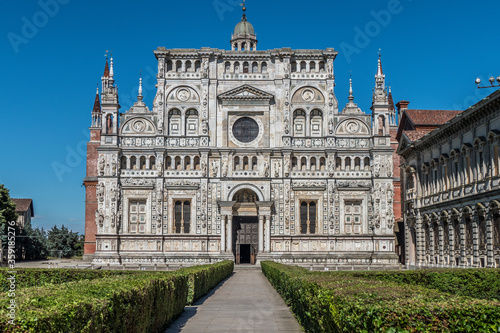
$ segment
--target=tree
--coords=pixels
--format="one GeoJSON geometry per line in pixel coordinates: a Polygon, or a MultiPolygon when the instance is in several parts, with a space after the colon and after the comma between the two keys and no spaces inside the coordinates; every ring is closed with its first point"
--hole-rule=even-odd
{"type": "MultiPolygon", "coordinates": [[[[9,222],[12,222],[17,223],[13,226],[14,228],[16,236],[20,234],[20,229],[17,225],[18,214],[16,212],[16,206],[10,197],[9,190],[3,185],[5,184],[0,184],[0,236],[2,243],[3,253],[7,253],[7,249],[8,243],[7,241],[9,222]]],[[[16,238],[15,247],[17,257],[20,257],[20,251],[21,247],[19,243],[16,238]]]]}
{"type": "Polygon", "coordinates": [[[73,256],[76,252],[81,246],[80,238],[77,232],[73,232],[63,225],[60,229],[56,226],[49,230],[47,234],[47,248],[49,252],[59,252],[61,257],[67,258],[73,256]]]}
{"type": "Polygon", "coordinates": [[[43,228],[39,229],[37,228],[33,229],[30,223],[25,225],[25,229],[24,231],[27,237],[26,238],[25,256],[24,259],[31,260],[46,259],[48,255],[47,247],[46,245],[47,241],[47,237],[46,232],[43,228]]]}

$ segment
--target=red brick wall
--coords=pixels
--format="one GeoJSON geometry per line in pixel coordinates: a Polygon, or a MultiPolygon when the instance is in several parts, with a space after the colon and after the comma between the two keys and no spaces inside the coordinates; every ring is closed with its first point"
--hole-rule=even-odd
{"type": "MultiPolygon", "coordinates": [[[[95,220],[95,212],[98,207],[96,195],[96,191],[97,181],[88,181],[89,180],[83,182],[86,189],[85,210],[85,233],[84,254],[91,254],[95,253],[96,247],[96,238],[97,228],[95,220]]],[[[97,149],[100,145],[100,130],[91,130],[91,141],[87,143],[87,166],[86,173],[87,177],[97,177],[97,173],[98,153],[97,149]]]]}

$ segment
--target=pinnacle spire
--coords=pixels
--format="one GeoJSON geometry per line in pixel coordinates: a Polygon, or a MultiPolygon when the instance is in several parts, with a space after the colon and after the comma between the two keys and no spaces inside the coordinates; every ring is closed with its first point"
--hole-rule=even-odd
{"type": "Polygon", "coordinates": [[[105,67],[103,77],[109,77],[109,70],[108,59],[106,56],[106,60],[105,67]]]}
{"type": "Polygon", "coordinates": [[[354,100],[353,93],[352,84],[352,80],[350,77],[349,82],[350,87],[349,90],[349,95],[348,97],[349,101],[353,102],[352,101],[354,100]]]}
{"type": "Polygon", "coordinates": [[[142,91],[143,93],[142,84],[142,77],[140,77],[139,81],[138,96],[138,100],[141,101],[143,100],[142,91]]]}
{"type": "Polygon", "coordinates": [[[111,57],[110,60],[109,76],[112,80],[114,76],[113,61],[113,57],[111,57]]]}
{"type": "Polygon", "coordinates": [[[96,94],[94,102],[94,104],[92,112],[100,113],[101,111],[101,109],[99,97],[99,91],[97,87],[96,92],[96,94]]]}

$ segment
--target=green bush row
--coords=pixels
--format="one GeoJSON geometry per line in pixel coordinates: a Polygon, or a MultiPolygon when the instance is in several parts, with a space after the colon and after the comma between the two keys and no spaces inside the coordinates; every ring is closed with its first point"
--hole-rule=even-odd
{"type": "Polygon", "coordinates": [[[262,270],[271,283],[291,308],[300,323],[307,332],[402,332],[443,331],[466,332],[497,332],[500,328],[500,302],[453,295],[418,285],[404,285],[393,282],[365,278],[351,274],[314,272],[310,272],[302,268],[270,262],[261,262],[262,270]]]}
{"type": "MultiPolygon", "coordinates": [[[[75,281],[109,277],[117,275],[136,273],[136,272],[116,270],[95,270],[73,269],[58,269],[36,268],[17,268],[15,276],[16,280],[16,289],[28,287],[42,286],[46,284],[57,284],[75,281]]],[[[6,279],[12,275],[8,273],[11,269],[0,268],[0,286],[3,292],[9,291],[10,281],[6,279]]]]}
{"type": "Polygon", "coordinates": [[[180,272],[186,272],[189,276],[188,282],[189,286],[187,304],[190,305],[195,301],[212,289],[219,283],[233,273],[234,265],[234,261],[224,261],[216,264],[190,267],[181,269],[180,272]]]}
{"type": "MultiPolygon", "coordinates": [[[[40,287],[27,287],[16,290],[15,300],[16,304],[14,326],[9,323],[10,315],[9,305],[10,299],[7,292],[0,296],[0,331],[5,332],[135,332],[160,332],[182,312],[188,298],[190,279],[194,279],[197,286],[206,286],[210,283],[195,281],[206,279],[213,283],[224,271],[228,276],[232,271],[232,262],[215,264],[216,270],[210,265],[185,269],[174,272],[129,272],[122,274],[109,275],[102,278],[87,279],[56,284],[46,284],[40,287]]],[[[202,290],[197,287],[196,295],[201,296],[202,290]]],[[[52,270],[56,276],[58,270],[52,270]]],[[[193,286],[193,298],[195,294],[193,286]]]]}
{"type": "Polygon", "coordinates": [[[466,296],[483,299],[496,300],[500,300],[500,269],[494,269],[482,268],[480,269],[447,269],[425,270],[394,271],[348,272],[344,272],[346,274],[364,278],[395,282],[401,284],[405,284],[420,285],[429,288],[435,289],[455,295],[466,296]]]}

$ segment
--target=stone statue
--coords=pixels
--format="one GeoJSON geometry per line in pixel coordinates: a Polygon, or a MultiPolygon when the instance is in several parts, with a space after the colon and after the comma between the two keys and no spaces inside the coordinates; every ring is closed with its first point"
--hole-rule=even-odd
{"type": "Polygon", "coordinates": [[[264,163],[264,177],[269,177],[269,171],[270,173],[269,166],[269,162],[266,160],[264,163]]]}
{"type": "Polygon", "coordinates": [[[105,187],[104,183],[100,183],[97,189],[97,197],[100,203],[104,201],[105,187]]]}
{"type": "Polygon", "coordinates": [[[275,164],[275,177],[278,178],[280,174],[280,171],[281,165],[280,161],[276,161],[275,164]]]}
{"type": "Polygon", "coordinates": [[[228,171],[228,166],[226,161],[224,160],[222,168],[222,177],[227,177],[228,171]]]}
{"type": "Polygon", "coordinates": [[[102,209],[98,210],[97,209],[95,213],[96,221],[97,225],[102,228],[104,223],[104,217],[102,209]]]}
{"type": "Polygon", "coordinates": [[[203,59],[203,77],[206,78],[208,77],[209,66],[208,59],[204,58],[206,59],[203,59]]]}
{"type": "Polygon", "coordinates": [[[117,167],[116,161],[113,158],[111,166],[112,170],[112,174],[115,175],[116,175],[117,167]]]}
{"type": "Polygon", "coordinates": [[[332,135],[333,135],[334,129],[333,119],[330,119],[328,123],[329,134],[332,135]]]}
{"type": "Polygon", "coordinates": [[[202,122],[202,133],[204,134],[208,134],[208,121],[205,119],[203,119],[202,122]]]}
{"type": "Polygon", "coordinates": [[[329,173],[329,177],[332,178],[334,174],[334,163],[331,159],[329,162],[328,169],[329,173]]]}
{"type": "Polygon", "coordinates": [[[212,173],[213,177],[217,177],[218,175],[218,166],[217,161],[213,161],[212,164],[212,173]]]}
{"type": "Polygon", "coordinates": [[[284,61],[284,71],[285,77],[289,77],[290,70],[290,66],[289,61],[290,60],[286,59],[284,61]]]}
{"type": "Polygon", "coordinates": [[[157,167],[157,171],[161,174],[163,171],[163,163],[161,159],[160,158],[156,166],[157,167]]]}
{"type": "Polygon", "coordinates": [[[201,163],[201,167],[200,167],[201,169],[202,177],[206,177],[207,173],[207,166],[205,162],[204,161],[201,163]]]}
{"type": "Polygon", "coordinates": [[[100,156],[102,157],[99,160],[98,168],[99,172],[99,175],[103,176],[105,172],[105,160],[104,156],[100,156]]]}
{"type": "Polygon", "coordinates": [[[289,175],[291,170],[290,166],[290,162],[289,158],[286,158],[284,163],[285,176],[288,176],[289,175]]]}

